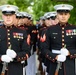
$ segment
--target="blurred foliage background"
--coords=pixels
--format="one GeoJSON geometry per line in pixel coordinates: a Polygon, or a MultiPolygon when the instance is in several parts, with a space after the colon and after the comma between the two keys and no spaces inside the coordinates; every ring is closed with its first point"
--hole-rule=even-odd
{"type": "MultiPolygon", "coordinates": [[[[76,0],[0,0],[0,5],[7,4],[11,4],[15,5],[19,7],[19,11],[24,11],[29,13],[33,15],[33,19],[36,20],[40,18],[38,17],[45,15],[43,14],[50,11],[54,11],[54,10],[53,6],[57,4],[63,4],[61,3],[70,4],[74,6],[74,8],[71,12],[71,18],[69,20],[70,23],[75,24],[76,24],[76,0]]],[[[0,17],[1,19],[1,15],[0,13],[0,17]]]]}

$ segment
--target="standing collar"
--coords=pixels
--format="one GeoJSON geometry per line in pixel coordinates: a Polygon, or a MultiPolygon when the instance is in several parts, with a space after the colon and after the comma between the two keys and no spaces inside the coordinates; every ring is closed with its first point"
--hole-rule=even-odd
{"type": "Polygon", "coordinates": [[[60,26],[63,27],[67,26],[69,24],[67,23],[63,24],[59,23],[60,26]]]}
{"type": "Polygon", "coordinates": [[[16,26],[13,25],[9,26],[3,25],[4,28],[10,29],[16,26]]]}

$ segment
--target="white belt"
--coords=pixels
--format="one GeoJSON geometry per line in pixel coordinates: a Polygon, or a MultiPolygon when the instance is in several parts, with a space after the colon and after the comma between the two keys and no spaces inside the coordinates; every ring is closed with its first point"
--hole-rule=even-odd
{"type": "Polygon", "coordinates": [[[60,50],[56,50],[52,49],[52,53],[56,54],[60,54],[62,52],[60,50]]]}

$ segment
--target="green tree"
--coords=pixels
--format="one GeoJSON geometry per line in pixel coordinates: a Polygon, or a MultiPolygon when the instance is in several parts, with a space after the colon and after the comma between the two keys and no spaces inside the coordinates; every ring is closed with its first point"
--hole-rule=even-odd
{"type": "MultiPolygon", "coordinates": [[[[0,0],[0,5],[7,4],[8,0],[0,0]]],[[[1,17],[2,14],[0,10],[0,19],[2,19],[2,15],[1,17]]]]}
{"type": "Polygon", "coordinates": [[[39,17],[45,15],[43,14],[50,11],[54,11],[54,10],[53,6],[57,4],[63,4],[61,3],[70,4],[74,6],[74,8],[71,12],[71,17],[69,21],[70,23],[75,24],[76,24],[76,20],[75,22],[76,18],[75,16],[76,10],[76,3],[75,5],[76,1],[74,0],[8,0],[9,5],[10,4],[13,4],[18,6],[20,11],[25,11],[31,13],[33,15],[34,19],[39,19],[39,17]],[[28,8],[29,6],[30,8],[29,7],[30,10],[28,10],[28,8]],[[33,12],[31,12],[31,10],[32,8],[33,12]],[[32,5],[32,3],[33,3],[33,4],[32,5]]]}
{"type": "Polygon", "coordinates": [[[8,0],[8,3],[11,4],[18,6],[20,11],[27,11],[27,8],[32,4],[30,3],[34,1],[32,0],[8,0]]]}

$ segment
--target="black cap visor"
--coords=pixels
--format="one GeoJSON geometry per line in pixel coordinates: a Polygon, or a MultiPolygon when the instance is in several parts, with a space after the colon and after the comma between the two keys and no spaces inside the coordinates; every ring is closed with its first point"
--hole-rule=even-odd
{"type": "Polygon", "coordinates": [[[58,13],[69,13],[71,11],[69,10],[57,10],[58,13]]]}
{"type": "Polygon", "coordinates": [[[54,20],[56,19],[56,16],[52,16],[45,19],[49,20],[51,19],[54,20]]]}
{"type": "Polygon", "coordinates": [[[15,14],[15,11],[2,11],[2,13],[6,15],[11,14],[15,14]]]}
{"type": "Polygon", "coordinates": [[[16,18],[21,18],[19,19],[24,18],[26,17],[22,16],[17,16],[16,14],[16,18]]]}
{"type": "Polygon", "coordinates": [[[57,19],[56,18],[56,16],[51,16],[50,18],[53,20],[57,19]]]}

